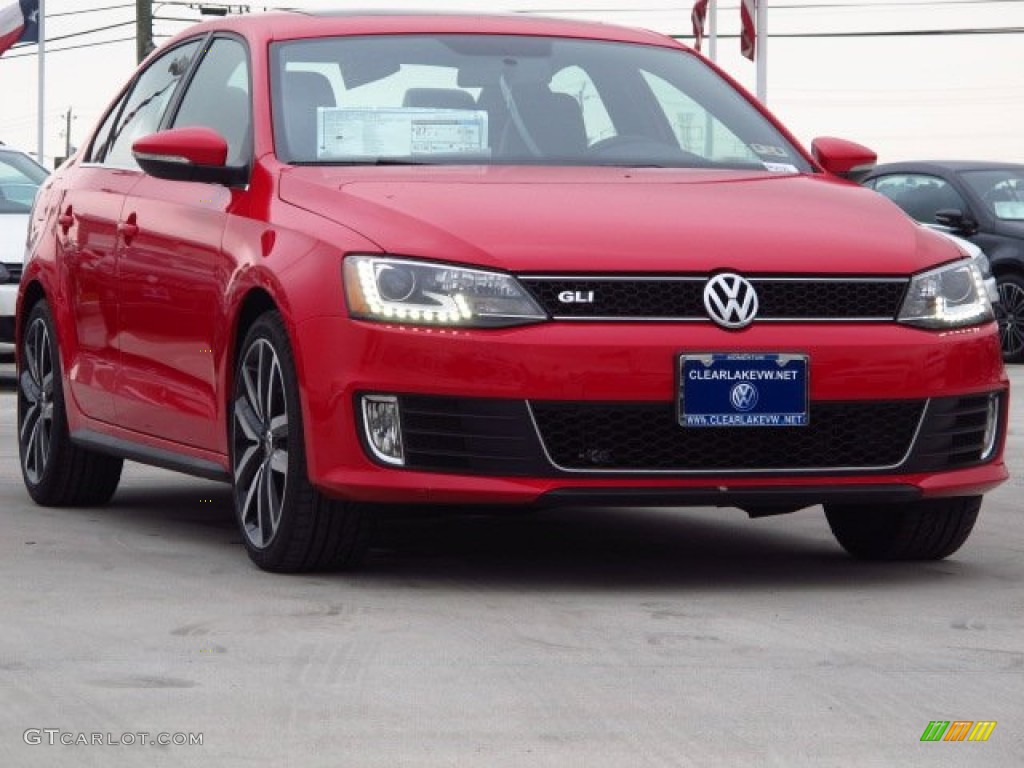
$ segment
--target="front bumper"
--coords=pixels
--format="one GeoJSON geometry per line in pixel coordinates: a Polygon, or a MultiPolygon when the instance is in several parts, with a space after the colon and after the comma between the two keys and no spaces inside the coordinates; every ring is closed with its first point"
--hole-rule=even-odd
{"type": "Polygon", "coordinates": [[[351,499],[397,503],[601,503],[716,504],[767,509],[857,497],[881,500],[984,493],[1007,478],[1001,449],[1008,405],[1008,388],[994,326],[937,334],[889,324],[830,324],[766,325],[731,334],[703,324],[551,323],[497,331],[446,330],[361,323],[338,317],[312,319],[297,327],[296,359],[301,383],[311,481],[327,493],[351,499]],[[707,351],[803,354],[810,356],[811,427],[687,431],[673,423],[676,359],[681,352],[707,351]],[[374,461],[363,436],[359,399],[363,393],[396,394],[410,414],[407,439],[411,453],[406,468],[374,461]],[[976,407],[998,396],[1000,424],[996,450],[985,462],[961,448],[965,430],[977,441],[976,407]],[[618,431],[635,450],[616,456],[618,431]],[[554,413],[560,445],[552,440],[549,414],[554,413]],[[887,430],[898,421],[902,434],[889,439],[887,430]]]}

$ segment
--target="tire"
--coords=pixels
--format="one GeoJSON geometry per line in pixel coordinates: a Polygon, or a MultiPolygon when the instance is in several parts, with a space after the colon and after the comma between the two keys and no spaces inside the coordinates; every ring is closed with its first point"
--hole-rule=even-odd
{"type": "Polygon", "coordinates": [[[76,445],[70,440],[60,358],[54,321],[45,299],[34,306],[27,319],[23,336],[21,362],[18,373],[17,416],[20,465],[26,489],[33,500],[42,506],[97,506],[107,503],[116,491],[121,475],[123,460],[76,445]]]}
{"type": "Polygon", "coordinates": [[[1000,300],[995,308],[998,322],[1000,339],[1004,360],[1009,363],[1024,363],[1024,277],[1014,274],[1005,274],[997,277],[997,284],[1000,300]]]}
{"type": "Polygon", "coordinates": [[[368,548],[374,517],[368,506],[325,497],[308,480],[303,427],[294,360],[283,321],[277,312],[269,311],[260,316],[249,329],[241,348],[236,368],[230,414],[230,439],[234,510],[244,543],[251,560],[263,570],[275,572],[297,572],[353,568],[360,564],[368,548]]]}
{"type": "Polygon", "coordinates": [[[926,500],[901,504],[859,505],[825,505],[825,511],[828,523],[839,544],[852,556],[860,559],[882,561],[907,560],[937,560],[947,557],[959,549],[971,533],[980,509],[982,496],[926,500]]]}

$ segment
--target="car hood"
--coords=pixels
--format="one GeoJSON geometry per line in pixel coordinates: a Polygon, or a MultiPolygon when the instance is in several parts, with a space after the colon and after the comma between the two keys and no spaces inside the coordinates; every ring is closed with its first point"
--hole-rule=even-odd
{"type": "Polygon", "coordinates": [[[281,173],[281,199],[354,229],[389,253],[471,263],[523,273],[534,271],[634,272],[734,270],[745,272],[784,272],[905,274],[959,256],[954,245],[914,224],[900,209],[875,192],[824,176],[682,169],[455,167],[408,166],[404,167],[294,167],[281,173]]]}
{"type": "Polygon", "coordinates": [[[13,264],[19,264],[23,262],[29,218],[28,214],[16,213],[0,213],[0,263],[13,264]]]}

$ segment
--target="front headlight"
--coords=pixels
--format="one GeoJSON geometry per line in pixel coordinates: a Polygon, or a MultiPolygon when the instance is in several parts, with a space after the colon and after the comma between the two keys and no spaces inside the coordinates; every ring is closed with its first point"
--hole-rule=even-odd
{"type": "Polygon", "coordinates": [[[948,329],[980,324],[992,320],[994,316],[984,284],[984,279],[974,259],[958,261],[913,277],[898,317],[900,322],[928,329],[948,329]]]}
{"type": "Polygon", "coordinates": [[[388,257],[354,255],[346,258],[343,267],[345,288],[350,314],[359,319],[436,326],[485,327],[504,327],[547,320],[547,315],[511,275],[448,265],[388,257]]]}

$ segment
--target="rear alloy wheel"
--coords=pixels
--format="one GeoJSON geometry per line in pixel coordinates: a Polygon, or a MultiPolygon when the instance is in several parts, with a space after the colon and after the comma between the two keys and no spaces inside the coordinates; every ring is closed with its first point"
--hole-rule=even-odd
{"type": "Polygon", "coordinates": [[[1014,274],[1008,274],[997,277],[997,285],[1000,299],[995,308],[1004,360],[1008,362],[1017,363],[1024,362],[1024,278],[1014,274]]]}
{"type": "Polygon", "coordinates": [[[20,464],[26,489],[36,503],[46,506],[90,506],[104,504],[112,497],[119,483],[123,461],[76,445],[70,440],[54,322],[46,301],[41,301],[33,307],[26,321],[22,344],[17,399],[20,464]]]}
{"type": "Polygon", "coordinates": [[[291,350],[281,316],[269,311],[257,319],[244,339],[237,365],[231,411],[231,459],[235,513],[250,557],[264,571],[291,572],[352,567],[359,564],[368,546],[372,517],[365,506],[325,497],[308,480],[297,379],[291,350]]]}
{"type": "Polygon", "coordinates": [[[969,536],[979,513],[982,496],[925,500],[901,504],[825,505],[825,513],[832,532],[842,547],[851,555],[859,559],[887,561],[898,560],[935,560],[944,558],[957,551],[969,536]]]}

